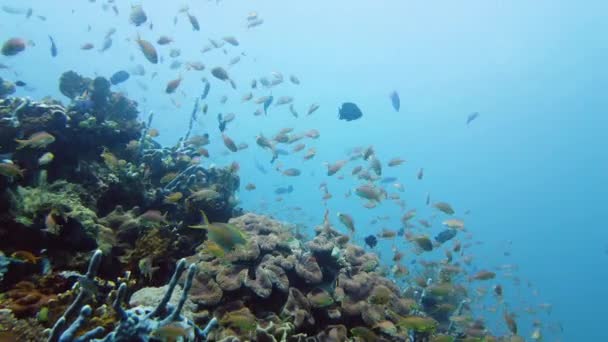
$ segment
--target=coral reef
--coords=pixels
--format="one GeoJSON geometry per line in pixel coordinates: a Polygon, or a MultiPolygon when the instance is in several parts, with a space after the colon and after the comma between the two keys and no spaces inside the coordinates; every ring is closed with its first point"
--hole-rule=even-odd
{"type": "MultiPolygon", "coordinates": [[[[452,283],[456,266],[448,262],[429,265],[420,280],[409,282],[403,291],[381,266],[378,256],[356,245],[325,221],[308,241],[300,233],[298,227],[260,215],[244,213],[237,207],[240,182],[237,165],[222,168],[207,165],[204,161],[209,134],[190,136],[190,130],[175,146],[163,147],[153,140],[151,114],[146,122],[140,120],[136,102],[111,89],[109,81],[101,77],[90,79],[71,71],[62,74],[59,89],[71,101],[66,105],[50,99],[39,101],[11,97],[0,99],[0,153],[3,157],[0,172],[0,305],[0,326],[15,340],[39,341],[42,329],[48,328],[48,341],[155,341],[177,336],[187,340],[236,341],[432,341],[438,333],[467,339],[470,331],[485,331],[482,321],[454,323],[453,315],[470,314],[465,289],[452,283]]],[[[197,101],[189,123],[192,129],[198,107],[197,101]]],[[[421,249],[434,249],[428,237],[421,249]]]]}
{"type": "MultiPolygon", "coordinates": [[[[206,329],[200,329],[190,320],[183,316],[181,312],[185,304],[196,270],[194,265],[188,266],[188,272],[182,293],[176,306],[169,303],[177,284],[179,278],[186,268],[186,262],[183,258],[177,263],[175,271],[162,298],[155,307],[143,306],[138,306],[125,310],[122,306],[126,296],[127,287],[126,283],[121,283],[118,288],[113,305],[116,315],[119,319],[115,328],[99,340],[93,337],[104,335],[104,328],[99,326],[80,334],[80,329],[86,324],[93,312],[92,308],[88,305],[84,305],[84,299],[88,294],[83,287],[74,301],[66,311],[57,321],[50,333],[49,342],[59,341],[63,342],[72,341],[114,341],[129,340],[148,341],[156,337],[162,336],[162,329],[171,329],[183,332],[183,337],[190,340],[205,338],[216,323],[212,318],[206,329]],[[67,327],[66,324],[76,311],[79,311],[78,317],[67,327]]],[[[87,273],[83,278],[93,282],[102,255],[101,251],[97,250],[91,259],[87,273]]]]}

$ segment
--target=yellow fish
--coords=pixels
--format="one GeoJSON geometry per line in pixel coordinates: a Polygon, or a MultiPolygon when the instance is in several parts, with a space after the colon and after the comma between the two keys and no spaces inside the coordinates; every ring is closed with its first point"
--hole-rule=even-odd
{"type": "Polygon", "coordinates": [[[44,148],[55,141],[55,137],[47,132],[41,131],[43,132],[38,132],[31,135],[28,139],[24,140],[14,139],[19,145],[16,149],[21,149],[27,147],[40,149],[44,148]]]}
{"type": "Polygon", "coordinates": [[[246,243],[246,234],[232,224],[218,222],[210,223],[205,213],[201,211],[203,219],[203,224],[190,226],[188,227],[195,229],[203,229],[207,230],[208,239],[219,246],[225,252],[229,252],[237,245],[246,243]]]}

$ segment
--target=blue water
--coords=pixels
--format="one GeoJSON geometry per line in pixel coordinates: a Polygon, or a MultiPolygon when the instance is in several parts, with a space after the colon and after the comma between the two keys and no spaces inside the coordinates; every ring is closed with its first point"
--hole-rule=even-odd
{"type": "MultiPolygon", "coordinates": [[[[373,145],[384,166],[385,175],[398,177],[407,190],[401,194],[409,209],[418,208],[417,220],[435,213],[423,204],[428,191],[433,201],[449,201],[461,217],[467,209],[466,223],[474,244],[465,254],[474,256],[472,269],[492,269],[504,264],[516,265],[519,285],[499,271],[499,281],[505,288],[505,303],[517,314],[522,337],[529,338],[533,319],[541,320],[546,341],[600,341],[608,338],[605,328],[606,284],[608,277],[608,230],[605,223],[608,162],[606,134],[608,127],[608,84],[607,3],[603,1],[467,1],[451,2],[334,0],[330,1],[183,1],[199,19],[202,31],[194,33],[183,14],[175,27],[172,21],[182,2],[142,1],[155,30],[128,24],[129,3],[119,3],[120,16],[103,10],[101,1],[1,1],[2,5],[34,8],[33,18],[0,13],[0,38],[23,37],[36,43],[18,57],[0,59],[12,69],[0,71],[0,78],[25,81],[36,90],[19,89],[17,95],[38,99],[47,95],[67,101],[58,91],[58,75],[70,69],[87,76],[106,75],[141,64],[147,69],[146,77],[134,77],[117,88],[139,102],[143,118],[153,110],[161,144],[170,145],[185,133],[194,99],[203,91],[202,76],[212,81],[208,112],[195,132],[211,132],[210,163],[223,166],[237,160],[241,167],[241,206],[309,227],[322,223],[325,207],[338,228],[337,212],[351,213],[357,225],[356,241],[383,228],[399,229],[402,210],[389,201],[369,211],[355,195],[345,199],[344,193],[360,184],[349,173],[358,162],[346,164],[343,180],[327,176],[324,163],[344,159],[350,148],[373,145]],[[314,146],[318,152],[313,160],[302,162],[301,155],[280,157],[277,163],[302,170],[301,177],[284,177],[268,163],[271,154],[255,145],[255,136],[262,133],[270,138],[283,127],[293,127],[297,132],[318,129],[322,137],[316,141],[306,140],[307,148],[314,146]],[[285,74],[286,83],[254,95],[293,96],[301,118],[293,118],[286,107],[271,107],[268,117],[253,117],[256,105],[240,102],[252,79],[268,75],[275,70],[285,74]],[[162,34],[172,37],[176,43],[159,49],[165,63],[153,65],[146,61],[133,41],[138,34],[153,42],[162,34]],[[238,114],[226,133],[236,141],[249,143],[249,149],[228,155],[217,130],[216,116],[218,112],[238,114]],[[212,78],[208,70],[243,52],[247,55],[227,71],[239,86],[236,91],[212,78]],[[170,70],[168,52],[173,47],[181,48],[183,61],[202,61],[208,68],[204,71],[170,70]],[[337,120],[337,108],[344,101],[356,102],[364,112],[362,120],[347,122],[337,120]],[[209,38],[218,39],[234,34],[242,45],[201,54],[209,38]],[[109,28],[117,28],[112,48],[101,55],[98,51],[109,28]],[[184,80],[175,95],[164,94],[166,83],[182,74],[184,80]],[[246,15],[256,10],[265,24],[247,30],[246,15]],[[391,108],[388,96],[393,89],[400,93],[402,106],[398,114],[391,108]],[[318,185],[326,181],[333,197],[324,207],[318,185]],[[274,189],[291,184],[295,190],[277,203],[274,189]],[[53,35],[60,51],[57,58],[51,59],[47,34],[53,35]],[[386,168],[386,162],[396,156],[408,160],[402,167],[386,168]],[[311,102],[321,106],[310,118],[304,115],[311,102]],[[375,225],[368,224],[373,217],[389,215],[391,219],[375,225]],[[255,159],[264,164],[269,174],[259,173],[254,164],[255,159]],[[479,111],[479,118],[466,127],[466,116],[479,111]],[[293,73],[303,82],[297,87],[286,80],[293,73]],[[80,45],[90,42],[96,45],[92,51],[80,51],[80,45]],[[551,314],[537,307],[544,302],[552,305],[551,314]],[[258,189],[247,193],[242,187],[253,182],[258,189]],[[420,167],[425,168],[424,180],[415,180],[420,167]],[[222,94],[229,97],[225,106],[218,103],[222,94]],[[525,313],[525,308],[535,308],[536,314],[525,313]],[[45,22],[34,17],[39,14],[48,17],[45,22]],[[137,84],[138,80],[149,88],[146,92],[137,84]]],[[[498,333],[507,333],[500,306],[497,313],[478,311],[498,333]]],[[[383,260],[390,262],[392,242],[380,242],[383,260]]],[[[401,241],[406,260],[434,258],[416,255],[401,241]]],[[[441,219],[437,218],[429,234],[438,233],[441,219]]]]}

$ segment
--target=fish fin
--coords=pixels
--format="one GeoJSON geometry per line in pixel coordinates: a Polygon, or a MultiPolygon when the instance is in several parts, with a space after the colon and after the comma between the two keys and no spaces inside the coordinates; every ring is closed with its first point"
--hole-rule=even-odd
{"type": "Polygon", "coordinates": [[[203,229],[205,230],[209,228],[208,225],[192,225],[188,226],[189,228],[196,229],[203,229]]]}
{"type": "Polygon", "coordinates": [[[206,214],[202,209],[201,211],[202,218],[203,220],[203,224],[207,226],[211,225],[210,224],[210,223],[206,214]]]}

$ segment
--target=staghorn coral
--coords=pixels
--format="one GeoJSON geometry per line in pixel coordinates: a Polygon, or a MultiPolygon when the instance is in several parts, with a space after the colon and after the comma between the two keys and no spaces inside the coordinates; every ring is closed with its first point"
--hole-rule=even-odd
{"type": "MultiPolygon", "coordinates": [[[[196,272],[196,265],[190,265],[182,294],[176,306],[168,304],[181,275],[186,270],[186,262],[183,258],[177,263],[175,271],[162,298],[156,307],[139,306],[126,310],[122,308],[122,303],[125,299],[127,288],[125,282],[119,286],[113,306],[119,321],[115,328],[101,339],[93,339],[104,334],[104,328],[99,326],[80,335],[79,330],[89,319],[92,313],[91,307],[85,304],[82,295],[86,291],[81,291],[76,299],[61,318],[57,322],[51,331],[48,341],[53,342],[57,340],[62,341],[110,341],[131,340],[150,341],[156,330],[170,324],[174,326],[192,331],[192,336],[198,338],[205,338],[209,332],[217,323],[216,318],[210,321],[205,329],[201,329],[180,313],[183,309],[196,272]],[[67,321],[78,309],[80,312],[77,318],[67,327],[67,321]]],[[[101,251],[96,251],[91,259],[87,273],[85,277],[92,280],[95,274],[101,259],[101,251]]]]}

